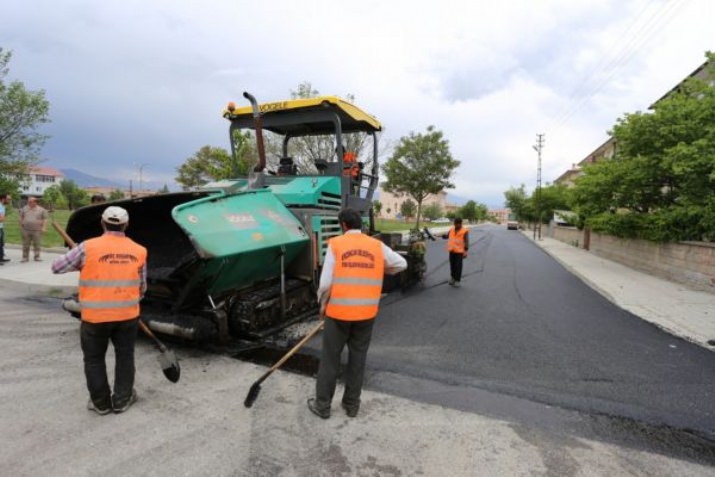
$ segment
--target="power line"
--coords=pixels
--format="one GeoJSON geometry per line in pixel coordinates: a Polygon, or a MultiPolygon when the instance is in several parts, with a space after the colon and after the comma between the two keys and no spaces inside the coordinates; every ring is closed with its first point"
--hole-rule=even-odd
{"type": "Polygon", "coordinates": [[[666,3],[654,14],[649,17],[645,22],[624,45],[622,51],[606,65],[599,81],[594,84],[590,91],[582,96],[563,113],[555,118],[551,123],[558,130],[569,119],[594,95],[606,86],[610,80],[620,68],[624,65],[652,38],[655,33],[663,28],[676,17],[675,12],[688,0],[675,0],[666,3]]]}

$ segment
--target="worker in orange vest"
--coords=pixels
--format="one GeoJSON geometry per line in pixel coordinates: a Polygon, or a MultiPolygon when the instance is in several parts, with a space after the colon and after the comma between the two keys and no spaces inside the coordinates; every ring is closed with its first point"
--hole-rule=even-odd
{"type": "Polygon", "coordinates": [[[146,289],[146,271],[147,249],[125,236],[125,232],[129,219],[127,211],[121,207],[111,206],[105,209],[101,217],[103,235],[83,242],[53,262],[52,267],[53,274],[80,271],[79,288],[79,300],[81,307],[80,340],[84,358],[84,370],[90,397],[87,408],[101,415],[124,412],[137,400],[137,394],[133,387],[135,374],[134,353],[140,310],[139,303],[146,289]],[[106,371],[105,356],[110,339],[114,347],[116,360],[115,369],[114,394],[111,393],[106,371]]]}
{"type": "Polygon", "coordinates": [[[308,399],[308,408],[315,414],[324,419],[330,418],[331,404],[336,386],[341,354],[346,343],[349,349],[347,366],[345,372],[345,387],[342,399],[342,406],[349,417],[356,417],[359,410],[365,364],[374,322],[377,315],[384,273],[395,274],[407,268],[406,260],[381,242],[361,233],[362,219],[354,209],[346,208],[339,213],[338,219],[344,234],[331,239],[327,248],[319,284],[318,295],[324,327],[321,358],[317,377],[315,397],[308,399]]]}
{"type": "Polygon", "coordinates": [[[463,259],[467,257],[469,246],[469,237],[467,229],[463,227],[461,217],[456,217],[448,233],[441,237],[448,240],[447,246],[447,250],[449,254],[450,271],[450,275],[449,285],[456,287],[460,287],[462,274],[463,263],[463,259]]]}
{"type": "Polygon", "coordinates": [[[357,158],[354,152],[346,151],[343,157],[343,175],[348,176],[352,176],[353,180],[357,180],[359,172],[359,166],[357,162],[357,158]]]}

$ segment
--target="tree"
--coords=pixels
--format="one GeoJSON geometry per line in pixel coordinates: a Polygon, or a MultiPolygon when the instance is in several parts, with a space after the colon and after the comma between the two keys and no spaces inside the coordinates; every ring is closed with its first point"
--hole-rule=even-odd
{"type": "Polygon", "coordinates": [[[159,189],[157,193],[160,194],[166,194],[170,193],[170,191],[167,185],[165,183],[164,186],[160,189],[159,189]]]}
{"type": "Polygon", "coordinates": [[[423,210],[423,216],[431,220],[434,220],[443,216],[443,211],[439,203],[434,202],[425,206],[423,210]]]}
{"type": "Polygon", "coordinates": [[[46,135],[41,134],[37,131],[40,126],[49,122],[49,102],[46,100],[44,90],[34,91],[27,90],[22,82],[16,81],[6,82],[6,78],[9,72],[9,64],[12,54],[0,48],[0,190],[9,192],[17,190],[20,177],[27,174],[29,167],[39,162],[38,154],[47,139],[46,135]]]}
{"type": "Polygon", "coordinates": [[[68,179],[62,180],[59,185],[59,189],[70,211],[89,203],[89,196],[85,190],[80,188],[74,181],[68,179]]]}
{"type": "Polygon", "coordinates": [[[403,201],[400,207],[400,211],[401,215],[405,218],[409,218],[414,217],[415,211],[415,203],[410,199],[406,199],[408,200],[403,201]]]}
{"type": "Polygon", "coordinates": [[[382,207],[382,203],[378,200],[374,200],[373,203],[373,208],[375,215],[375,216],[379,216],[381,212],[382,207]]]}
{"type": "Polygon", "coordinates": [[[538,195],[538,204],[536,193],[527,199],[528,210],[539,211],[535,214],[544,223],[548,223],[553,216],[555,210],[569,210],[568,190],[565,186],[556,184],[542,187],[538,195]]]}
{"type": "Polygon", "coordinates": [[[114,189],[109,195],[107,200],[112,201],[121,200],[125,198],[125,194],[122,190],[118,189],[114,189]]]}
{"type": "Polygon", "coordinates": [[[419,228],[420,215],[423,201],[428,195],[440,193],[445,189],[454,187],[450,180],[455,170],[461,163],[453,158],[449,149],[449,144],[441,131],[436,130],[434,126],[429,126],[424,134],[411,133],[406,137],[402,137],[396,147],[392,156],[382,167],[387,179],[383,186],[388,192],[411,197],[417,203],[417,213],[416,228],[419,228]]]}
{"type": "MultiPolygon", "coordinates": [[[[584,168],[584,173],[577,181],[572,196],[573,207],[578,213],[581,220],[595,230],[623,237],[633,237],[661,241],[686,240],[715,240],[715,111],[715,84],[692,77],[654,105],[651,112],[638,112],[625,115],[618,120],[611,133],[617,145],[614,159],[601,161],[584,168]]],[[[709,61],[706,72],[711,80],[715,78],[715,54],[706,53],[709,61]]]]}
{"type": "Polygon", "coordinates": [[[463,219],[468,221],[473,222],[477,220],[477,205],[475,201],[469,200],[466,204],[459,209],[459,214],[463,219]]]}
{"type": "Polygon", "coordinates": [[[232,178],[235,168],[231,155],[224,148],[207,146],[204,146],[177,168],[178,175],[175,180],[182,186],[183,190],[191,190],[196,189],[211,181],[232,178]]]}
{"type": "Polygon", "coordinates": [[[63,195],[59,185],[54,185],[45,189],[42,198],[42,202],[51,210],[57,207],[61,207],[66,206],[66,201],[63,195]]]}
{"type": "Polygon", "coordinates": [[[532,214],[527,200],[528,198],[525,189],[525,185],[523,184],[518,188],[510,187],[510,189],[504,192],[505,198],[505,204],[515,216],[516,220],[521,221],[530,221],[532,218],[532,214]]]}

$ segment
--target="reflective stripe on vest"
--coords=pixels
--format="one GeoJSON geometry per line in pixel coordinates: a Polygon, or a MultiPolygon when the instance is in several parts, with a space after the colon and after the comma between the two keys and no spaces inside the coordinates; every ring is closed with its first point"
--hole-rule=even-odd
{"type": "Polygon", "coordinates": [[[372,319],[376,316],[381,295],[384,270],[384,256],[381,242],[363,234],[355,233],[350,233],[335,238],[330,241],[330,246],[335,258],[335,267],[333,271],[333,280],[326,312],[329,317],[344,321],[354,321],[372,319]]]}
{"type": "Polygon", "coordinates": [[[465,253],[465,236],[467,231],[463,226],[459,231],[455,231],[455,227],[452,227],[449,232],[447,248],[448,252],[459,253],[465,253]]]}
{"type": "Polygon", "coordinates": [[[139,316],[139,304],[141,297],[141,268],[145,265],[147,252],[145,248],[137,244],[127,237],[106,234],[85,242],[85,262],[80,272],[79,293],[82,320],[93,323],[109,322],[130,320],[139,316]]]}

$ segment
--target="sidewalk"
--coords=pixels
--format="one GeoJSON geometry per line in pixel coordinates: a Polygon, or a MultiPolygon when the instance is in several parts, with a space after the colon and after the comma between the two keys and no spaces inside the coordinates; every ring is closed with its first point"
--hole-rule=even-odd
{"type": "MultiPolygon", "coordinates": [[[[688,289],[685,285],[659,278],[600,257],[587,251],[547,237],[534,241],[539,246],[567,269],[614,304],[655,325],[672,334],[700,345],[711,350],[715,350],[715,294],[688,289]]],[[[526,237],[533,241],[533,231],[528,230],[523,232],[526,237]]]]}
{"type": "Polygon", "coordinates": [[[20,246],[5,244],[5,256],[11,260],[0,267],[0,285],[20,291],[28,291],[55,296],[65,296],[75,292],[77,287],[78,273],[69,273],[61,275],[56,275],[51,272],[51,262],[67,250],[61,248],[53,249],[43,249],[41,255],[42,261],[38,262],[31,259],[29,262],[21,263],[22,254],[20,246]]]}

